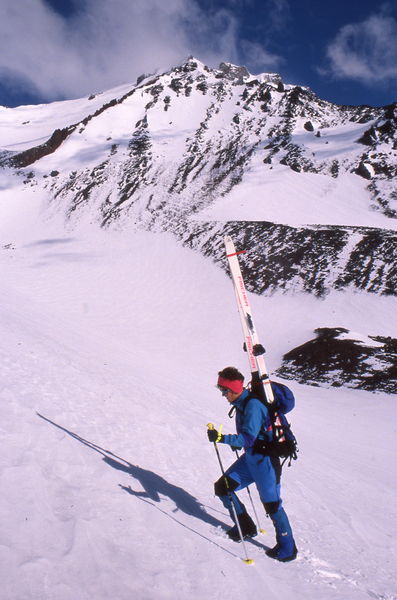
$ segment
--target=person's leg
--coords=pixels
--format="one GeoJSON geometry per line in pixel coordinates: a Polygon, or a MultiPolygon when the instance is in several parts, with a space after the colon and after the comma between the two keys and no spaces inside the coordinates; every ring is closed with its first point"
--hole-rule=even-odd
{"type": "MultiPolygon", "coordinates": [[[[279,461],[268,457],[261,457],[260,459],[249,463],[250,469],[255,479],[259,494],[267,514],[271,519],[275,529],[276,537],[276,545],[271,549],[267,551],[267,555],[280,561],[285,562],[292,560],[297,556],[297,550],[292,531],[287,514],[282,506],[282,501],[280,495],[280,479],[281,471],[279,461]]],[[[255,454],[252,458],[257,457],[255,454]]]]}
{"type": "Polygon", "coordinates": [[[226,471],[225,476],[220,477],[214,486],[215,492],[223,504],[228,510],[232,520],[235,524],[228,532],[229,537],[236,541],[240,541],[240,537],[232,505],[233,504],[243,537],[253,537],[258,533],[255,524],[248,514],[244,505],[240,500],[235,492],[246,487],[248,485],[253,482],[252,478],[247,467],[244,454],[226,471]]]}
{"type": "Polygon", "coordinates": [[[295,559],[297,554],[297,550],[293,535],[292,529],[290,525],[288,517],[284,509],[281,505],[281,500],[278,502],[264,503],[265,510],[272,520],[276,534],[276,545],[265,553],[270,557],[276,559],[282,562],[290,561],[295,559]]]}

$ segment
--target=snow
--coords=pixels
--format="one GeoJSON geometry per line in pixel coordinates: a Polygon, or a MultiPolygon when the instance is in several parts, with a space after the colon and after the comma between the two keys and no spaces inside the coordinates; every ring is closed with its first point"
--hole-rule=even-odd
{"type": "Polygon", "coordinates": [[[0,106],[0,148],[8,150],[21,151],[44,142],[51,136],[55,129],[60,129],[79,122],[99,109],[105,104],[116,98],[120,98],[131,90],[132,84],[115,87],[104,93],[97,94],[90,99],[88,98],[56,102],[48,104],[21,106],[12,109],[0,106]]]}
{"type": "Polygon", "coordinates": [[[233,221],[269,221],[279,223],[288,223],[293,226],[315,225],[320,224],[355,226],[367,226],[396,229],[397,225],[396,221],[372,210],[368,206],[365,189],[368,182],[350,173],[342,175],[335,180],[324,175],[309,173],[296,173],[286,166],[278,166],[264,171],[264,165],[259,163],[256,169],[255,162],[251,170],[243,179],[243,185],[236,187],[226,196],[220,198],[210,207],[195,215],[194,219],[200,220],[233,221]]]}
{"type": "MultiPolygon", "coordinates": [[[[348,390],[328,390],[291,383],[298,400],[291,418],[301,447],[299,460],[283,474],[283,495],[300,551],[295,562],[281,565],[267,558],[262,549],[273,545],[274,535],[254,489],[252,495],[265,533],[246,545],[254,566],[245,566],[243,547],[226,539],[223,528],[230,520],[214,496],[212,483],[220,474],[213,447],[206,440],[207,421],[233,431],[225,403],[214,386],[217,370],[231,363],[247,373],[246,357],[241,349],[241,332],[230,281],[223,272],[202,256],[179,246],[170,235],[127,231],[100,232],[86,224],[69,231],[59,219],[43,218],[46,199],[14,191],[14,195],[2,195],[0,236],[1,302],[0,374],[2,451],[0,455],[1,512],[0,552],[2,600],[168,599],[240,598],[331,599],[396,599],[394,530],[396,522],[395,456],[396,400],[385,395],[348,390]]],[[[277,368],[281,355],[316,326],[335,324],[371,334],[396,334],[392,299],[362,294],[336,293],[320,301],[307,295],[252,297],[257,324],[267,348],[270,368],[277,368]]],[[[233,460],[229,448],[219,447],[225,466],[233,460]]]]}
{"type": "MultiPolygon", "coordinates": [[[[19,176],[4,168],[0,173],[0,449],[0,552],[1,600],[154,600],[274,598],[288,600],[397,600],[395,569],[397,550],[394,541],[397,508],[395,443],[397,406],[393,397],[354,390],[316,388],[288,382],[298,398],[291,420],[300,445],[300,459],[283,474],[283,499],[295,533],[299,554],[295,562],[282,565],[266,557],[264,549],[274,544],[274,534],[254,489],[252,495],[265,533],[246,545],[254,566],[243,564],[244,549],[224,536],[230,519],[213,494],[213,482],[220,476],[216,455],[206,436],[206,423],[224,424],[224,432],[233,431],[225,403],[215,387],[217,371],[230,364],[248,374],[248,363],[242,349],[240,325],[230,280],[219,268],[199,254],[182,247],[171,235],[138,232],[125,219],[116,230],[98,231],[96,208],[118,179],[109,177],[106,188],[74,215],[73,224],[64,217],[65,208],[44,187],[49,172],[62,166],[63,173],[96,165],[116,143],[121,154],[152,96],[139,89],[121,104],[89,121],[80,133],[76,130],[55,153],[35,162],[36,182],[24,185],[19,176]]],[[[242,183],[194,218],[213,220],[263,220],[291,224],[361,225],[393,228],[397,222],[369,209],[368,182],[349,172],[336,179],[313,173],[296,173],[284,166],[263,165],[263,148],[260,143],[242,183]]],[[[376,345],[368,336],[397,336],[394,297],[348,291],[329,293],[323,300],[304,293],[251,296],[255,320],[271,371],[279,367],[284,353],[312,338],[317,327],[344,327],[361,343],[376,345]]],[[[133,88],[130,84],[86,99],[35,107],[0,108],[0,148],[20,151],[48,139],[54,130],[77,123],[114,98],[121,98],[133,88]]],[[[152,153],[163,157],[166,165],[176,164],[213,100],[201,94],[191,105],[176,97],[166,113],[160,100],[151,114],[152,153]]],[[[324,160],[353,145],[362,127],[352,124],[350,134],[316,136],[303,131],[294,139],[324,160]]],[[[202,134],[207,140],[224,127],[232,112],[213,115],[213,127],[202,134]]],[[[225,467],[234,459],[228,447],[219,446],[225,467]]],[[[234,103],[228,110],[243,113],[234,103]]]]}
{"type": "Polygon", "coordinates": [[[368,337],[356,332],[351,331],[348,333],[342,333],[338,335],[338,340],[352,340],[364,346],[371,347],[382,347],[382,343],[376,341],[368,337]]]}

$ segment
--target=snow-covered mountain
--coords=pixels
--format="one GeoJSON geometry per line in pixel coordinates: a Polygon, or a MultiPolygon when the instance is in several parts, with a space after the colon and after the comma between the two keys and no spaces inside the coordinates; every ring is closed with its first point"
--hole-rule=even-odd
{"type": "Polygon", "coordinates": [[[192,59],[170,72],[156,77],[144,77],[134,86],[127,86],[83,100],[45,106],[2,110],[2,163],[24,175],[26,185],[44,187],[69,218],[80,220],[86,211],[103,226],[126,220],[140,228],[172,231],[186,243],[218,259],[222,256],[217,243],[221,233],[230,233],[245,242],[254,253],[248,274],[250,288],[259,292],[269,289],[303,289],[321,295],[333,288],[353,287],[393,295],[397,287],[395,240],[397,208],[397,105],[381,108],[338,106],[318,99],[309,89],[283,84],[278,75],[251,76],[244,68],[223,64],[215,71],[192,59]]]}
{"type": "MultiPolygon", "coordinates": [[[[255,292],[307,292],[323,297],[332,290],[361,290],[378,295],[397,295],[397,104],[378,108],[363,106],[340,106],[321,100],[309,89],[283,83],[278,74],[251,75],[245,68],[223,63],[217,70],[208,67],[192,57],[183,64],[167,73],[140,77],[135,85],[126,85],[85,99],[0,111],[1,166],[11,189],[20,181],[36,195],[46,194],[53,212],[65,215],[71,227],[86,220],[111,229],[129,228],[172,232],[182,243],[203,253],[225,268],[222,236],[229,233],[247,252],[241,259],[248,288],[255,292]]],[[[358,371],[355,380],[360,387],[364,383],[358,371]]],[[[381,335],[378,331],[367,330],[362,335],[381,335]]],[[[396,360],[392,357],[390,365],[394,374],[396,360]]],[[[397,383],[388,383],[388,389],[397,389],[397,383]]],[[[287,363],[283,365],[284,377],[289,369],[287,363]]]]}
{"type": "MultiPolygon", "coordinates": [[[[69,211],[75,210],[94,195],[104,224],[131,210],[135,216],[152,221],[162,214],[173,217],[172,208],[182,217],[213,205],[215,200],[230,193],[248,173],[254,172],[264,180],[272,179],[270,171],[284,164],[294,172],[322,175],[338,180],[346,174],[353,173],[365,180],[369,205],[389,217],[397,217],[396,177],[397,109],[396,104],[381,108],[340,106],[323,101],[307,88],[284,84],[277,74],[253,76],[243,67],[221,64],[217,71],[191,58],[179,68],[155,77],[141,77],[135,86],[127,86],[80,101],[16,111],[17,118],[11,117],[10,138],[0,145],[5,149],[1,163],[21,168],[32,167],[31,177],[43,177],[58,169],[59,175],[53,190],[65,198],[69,211]],[[110,192],[105,183],[110,181],[117,184],[110,192]],[[39,125],[41,139],[34,139],[39,125]],[[51,160],[38,160],[53,154],[51,160]]],[[[262,192],[258,209],[266,213],[266,192],[262,192]]],[[[359,189],[359,182],[353,181],[350,187],[359,189]]],[[[324,190],[324,195],[331,196],[335,189],[331,190],[324,190]]]]}
{"type": "MultiPolygon", "coordinates": [[[[389,109],[336,107],[320,101],[308,90],[294,92],[314,105],[296,108],[287,134],[286,106],[296,87],[282,84],[276,75],[251,76],[243,69],[228,65],[213,71],[193,59],[173,71],[85,99],[12,109],[0,108],[1,167],[0,172],[0,516],[0,600],[183,600],[260,598],[294,600],[397,600],[394,533],[396,521],[395,454],[395,341],[397,334],[394,263],[393,181],[365,161],[371,180],[356,172],[367,147],[356,139],[378,137],[376,149],[392,169],[394,155],[386,154],[382,128],[389,109]],[[241,250],[245,278],[259,294],[249,294],[271,373],[279,372],[294,392],[298,403],[290,418],[299,443],[299,460],[283,472],[283,497],[300,551],[294,563],[276,564],[263,553],[275,540],[254,487],[250,492],[264,533],[246,545],[253,567],[243,563],[243,549],[224,535],[230,520],[212,492],[220,471],[214,451],[206,436],[206,423],[224,424],[224,432],[235,430],[215,384],[217,370],[231,364],[248,374],[233,290],[225,268],[222,233],[230,232],[241,250]],[[294,143],[321,173],[291,169],[294,143]],[[315,117],[322,105],[327,123],[320,130],[315,117]],[[378,202],[383,189],[387,205],[378,202]],[[336,159],[340,170],[329,172],[336,159]]],[[[219,446],[225,467],[234,460],[234,454],[219,446]]]]}

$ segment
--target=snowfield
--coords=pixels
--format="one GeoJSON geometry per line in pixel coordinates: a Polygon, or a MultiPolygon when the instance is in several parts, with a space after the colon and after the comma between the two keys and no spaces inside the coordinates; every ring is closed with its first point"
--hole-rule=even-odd
{"type": "Polygon", "coordinates": [[[199,220],[232,221],[270,221],[276,223],[285,223],[294,226],[325,224],[330,225],[343,225],[387,228],[393,230],[397,229],[397,220],[388,219],[362,202],[366,196],[365,181],[352,174],[345,174],[334,180],[324,175],[308,173],[297,173],[282,165],[264,171],[263,163],[253,161],[253,166],[243,180],[243,185],[232,190],[230,194],[217,200],[211,207],[200,212],[195,218],[199,220]]]}
{"type": "MultiPolygon", "coordinates": [[[[245,544],[254,566],[244,564],[244,547],[229,540],[224,532],[231,520],[212,491],[220,473],[217,458],[206,434],[206,423],[223,424],[225,433],[234,432],[226,403],[216,388],[217,371],[230,364],[249,374],[232,282],[217,265],[160,230],[175,231],[188,244],[191,236],[204,253],[208,223],[242,222],[264,221],[309,229],[352,226],[352,230],[313,255],[314,279],[325,280],[323,298],[297,291],[309,282],[298,276],[301,265],[291,262],[289,293],[250,297],[257,326],[271,373],[281,366],[283,354],[313,338],[316,327],[346,328],[361,344],[376,343],[367,336],[397,336],[396,303],[387,278],[392,265],[395,150],[391,133],[382,129],[387,109],[342,110],[295,86],[278,86],[277,75],[234,81],[234,65],[224,65],[224,74],[191,60],[167,74],[82,99],[45,105],[0,109],[0,520],[0,600],[315,600],[397,600],[395,531],[397,522],[396,399],[390,395],[339,388],[316,387],[290,382],[298,403],[290,419],[300,447],[299,460],[283,472],[283,497],[299,550],[297,561],[283,565],[268,558],[263,551],[275,544],[273,528],[252,488],[257,514],[266,533],[245,544]],[[369,270],[363,289],[379,290],[379,294],[359,291],[358,282],[343,291],[329,291],[327,264],[349,277],[347,264],[356,248],[369,270]],[[69,134],[53,153],[41,152],[56,129],[68,129],[69,134]],[[374,237],[354,227],[374,228],[374,237]]],[[[295,250],[275,234],[272,255],[286,256],[295,250]]],[[[226,468],[236,458],[227,446],[218,446],[226,468]]]]}
{"type": "MultiPolygon", "coordinates": [[[[240,326],[230,279],[207,259],[182,247],[167,234],[102,231],[84,224],[73,230],[46,216],[41,197],[8,192],[2,194],[0,213],[0,293],[1,495],[0,568],[3,600],[151,600],[277,598],[288,600],[393,600],[397,599],[395,534],[397,510],[395,442],[397,409],[394,397],[351,390],[318,388],[288,383],[297,396],[297,407],[290,417],[300,445],[299,460],[283,472],[283,496],[300,552],[295,562],[282,565],[266,557],[263,549],[274,545],[273,531],[253,488],[252,493],[265,534],[247,543],[247,553],[256,563],[247,567],[241,545],[231,542],[223,532],[230,519],[213,494],[213,483],[220,475],[213,447],[207,441],[206,424],[211,421],[233,432],[224,400],[215,388],[217,371],[230,363],[248,373],[248,363],[242,350],[240,326]]],[[[395,298],[344,292],[319,300],[304,294],[252,298],[257,325],[268,351],[267,360],[272,371],[279,366],[282,354],[308,337],[315,327],[337,325],[359,332],[396,335],[395,298]]],[[[225,466],[234,459],[228,447],[219,446],[225,466]]]]}

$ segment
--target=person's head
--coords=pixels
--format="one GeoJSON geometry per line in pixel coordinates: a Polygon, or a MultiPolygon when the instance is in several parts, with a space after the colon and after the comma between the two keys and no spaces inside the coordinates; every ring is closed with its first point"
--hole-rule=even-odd
{"type": "Polygon", "coordinates": [[[234,367],[226,367],[218,373],[217,387],[221,391],[223,396],[225,396],[229,403],[233,402],[240,396],[243,391],[244,387],[244,376],[234,367]]]}

